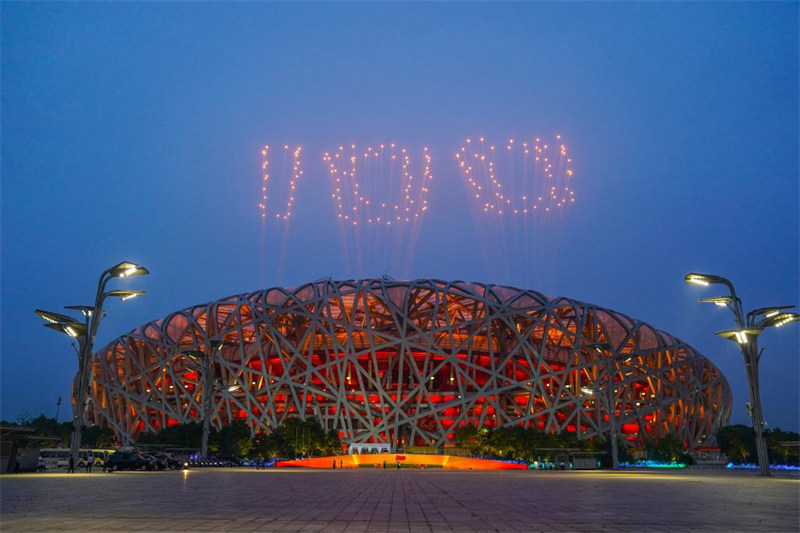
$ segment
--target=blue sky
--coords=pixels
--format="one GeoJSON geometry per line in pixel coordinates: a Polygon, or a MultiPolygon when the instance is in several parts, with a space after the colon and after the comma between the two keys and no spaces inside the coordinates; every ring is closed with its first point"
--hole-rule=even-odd
{"type": "MultiPolygon", "coordinates": [[[[507,284],[599,304],[648,322],[690,343],[721,368],[734,390],[733,422],[745,423],[746,383],[737,346],[712,334],[733,325],[727,312],[694,301],[717,293],[684,285],[682,278],[688,271],[707,271],[733,279],[747,308],[800,303],[798,147],[798,10],[797,2],[603,3],[50,3],[2,2],[2,18],[2,293],[1,416],[11,420],[21,411],[54,415],[57,396],[67,396],[76,364],[66,338],[43,328],[32,309],[89,303],[100,271],[122,260],[140,261],[153,274],[119,282],[114,287],[147,289],[148,296],[127,302],[109,302],[96,347],[144,323],[188,306],[270,286],[298,284],[323,277],[435,277],[507,284]],[[434,161],[429,206],[410,267],[368,256],[381,243],[365,241],[361,269],[342,254],[321,154],[344,143],[372,144],[392,141],[416,150],[428,145],[434,161]],[[546,137],[561,133],[574,160],[576,205],[535,230],[531,251],[483,259],[493,238],[478,231],[484,221],[472,215],[453,154],[466,137],[546,137]],[[262,231],[259,209],[261,148],[266,145],[301,144],[307,157],[286,245],[281,244],[285,228],[270,220],[262,231]]],[[[762,384],[765,418],[771,426],[800,429],[798,326],[794,325],[763,334],[762,384]]]]}

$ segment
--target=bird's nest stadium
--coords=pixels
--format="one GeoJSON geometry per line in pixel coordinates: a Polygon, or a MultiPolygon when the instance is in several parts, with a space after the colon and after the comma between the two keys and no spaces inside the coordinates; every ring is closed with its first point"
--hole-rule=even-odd
{"type": "Polygon", "coordinates": [[[292,288],[275,288],[237,295],[172,313],[119,337],[96,354],[92,362],[91,402],[86,414],[89,422],[112,428],[121,442],[129,445],[141,432],[155,432],[172,425],[202,420],[205,409],[212,413],[211,423],[218,428],[240,420],[256,432],[268,432],[290,417],[314,418],[349,443],[387,443],[391,446],[442,446],[452,440],[455,429],[469,424],[487,428],[522,425],[548,432],[575,432],[581,440],[608,434],[612,426],[632,447],[670,433],[692,448],[704,445],[730,417],[732,391],[718,368],[689,345],[636,319],[593,305],[505,286],[426,279],[409,281],[384,278],[340,281],[326,279],[292,288]]]}

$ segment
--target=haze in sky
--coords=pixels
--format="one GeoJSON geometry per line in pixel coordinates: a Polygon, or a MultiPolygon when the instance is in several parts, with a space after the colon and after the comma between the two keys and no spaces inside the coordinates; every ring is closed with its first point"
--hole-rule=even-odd
{"type": "MultiPolygon", "coordinates": [[[[114,288],[147,289],[148,295],[127,302],[108,301],[96,349],[131,329],[185,307],[271,286],[293,286],[325,277],[441,278],[505,284],[598,304],[646,321],[691,344],[720,367],[734,389],[733,423],[745,423],[746,381],[738,346],[713,334],[734,327],[729,312],[695,302],[720,291],[684,285],[683,276],[690,271],[715,273],[733,280],[747,308],[800,303],[798,148],[798,6],[797,2],[602,3],[92,3],[2,2],[2,19],[2,302],[0,416],[11,421],[20,413],[55,415],[57,398],[67,398],[77,364],[67,338],[42,327],[34,308],[58,311],[65,305],[90,304],[100,271],[125,259],[146,265],[152,275],[115,281],[114,288]],[[547,215],[526,218],[482,210],[455,154],[482,137],[502,152],[510,139],[563,144],[571,160],[569,186],[574,201],[547,215]],[[375,223],[355,229],[342,223],[329,166],[322,157],[355,144],[360,150],[382,144],[406,148],[416,187],[424,175],[423,148],[430,155],[425,211],[414,227],[391,231],[375,223]],[[296,181],[289,223],[273,215],[286,211],[294,148],[301,147],[302,176],[296,181]],[[262,209],[264,179],[262,149],[272,148],[269,203],[262,209]]],[[[765,418],[771,427],[800,429],[798,324],[763,333],[761,375],[765,418]]],[[[402,168],[396,184],[370,193],[402,204],[402,168]]],[[[504,186],[526,174],[517,166],[498,177],[504,186]]],[[[60,419],[72,416],[64,404],[60,419]]]]}

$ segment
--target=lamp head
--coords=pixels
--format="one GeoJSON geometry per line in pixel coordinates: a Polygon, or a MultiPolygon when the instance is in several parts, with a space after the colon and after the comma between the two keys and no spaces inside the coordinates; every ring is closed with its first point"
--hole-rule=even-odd
{"type": "Polygon", "coordinates": [[[74,306],[65,306],[66,309],[75,310],[80,311],[85,317],[89,317],[94,313],[95,309],[93,306],[88,306],[76,305],[74,306]]]}
{"type": "Polygon", "coordinates": [[[729,330],[718,332],[715,334],[726,339],[736,342],[741,345],[744,345],[748,343],[750,338],[754,338],[761,334],[763,329],[753,328],[748,329],[736,330],[729,330]]]}
{"type": "Polygon", "coordinates": [[[85,324],[73,321],[68,323],[50,323],[44,324],[44,326],[68,335],[74,338],[84,338],[88,331],[85,324]]]}
{"type": "Polygon", "coordinates": [[[728,286],[732,286],[731,282],[725,278],[718,276],[709,274],[697,273],[690,273],[685,276],[685,282],[698,285],[705,286],[712,284],[724,284],[728,286]]]}
{"type": "Polygon", "coordinates": [[[747,315],[749,320],[753,320],[759,317],[763,316],[763,319],[770,319],[783,313],[780,312],[796,307],[793,305],[787,305],[785,306],[776,306],[760,308],[750,311],[747,315]]]}
{"type": "Polygon", "coordinates": [[[771,316],[764,320],[759,323],[759,326],[766,327],[781,327],[792,322],[800,321],[800,314],[794,313],[781,313],[771,316]]]}
{"type": "Polygon", "coordinates": [[[733,303],[733,299],[731,297],[727,297],[721,296],[723,297],[716,297],[702,298],[697,301],[704,303],[712,303],[720,307],[725,307],[733,303]]]}
{"type": "Polygon", "coordinates": [[[144,267],[128,261],[123,261],[109,270],[110,275],[113,277],[126,277],[149,274],[149,271],[144,267]]]}
{"type": "Polygon", "coordinates": [[[106,296],[117,297],[124,301],[133,298],[142,294],[146,294],[147,291],[141,290],[111,290],[106,293],[106,296]]]}
{"type": "Polygon", "coordinates": [[[74,318],[67,315],[51,312],[39,309],[37,309],[34,311],[36,315],[50,323],[55,324],[71,323],[76,322],[74,318]]]}

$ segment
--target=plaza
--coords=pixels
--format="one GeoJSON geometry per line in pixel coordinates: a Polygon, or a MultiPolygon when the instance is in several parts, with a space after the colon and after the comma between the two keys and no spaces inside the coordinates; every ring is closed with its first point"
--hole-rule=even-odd
{"type": "Polygon", "coordinates": [[[800,530],[800,482],[796,475],[763,479],[750,472],[702,471],[640,472],[515,471],[511,472],[371,469],[347,470],[253,469],[210,469],[175,472],[119,472],[112,474],[39,474],[5,475],[0,480],[2,492],[0,527],[3,531],[250,531],[389,532],[564,531],[658,531],[736,531],[793,532],[800,530]]]}

